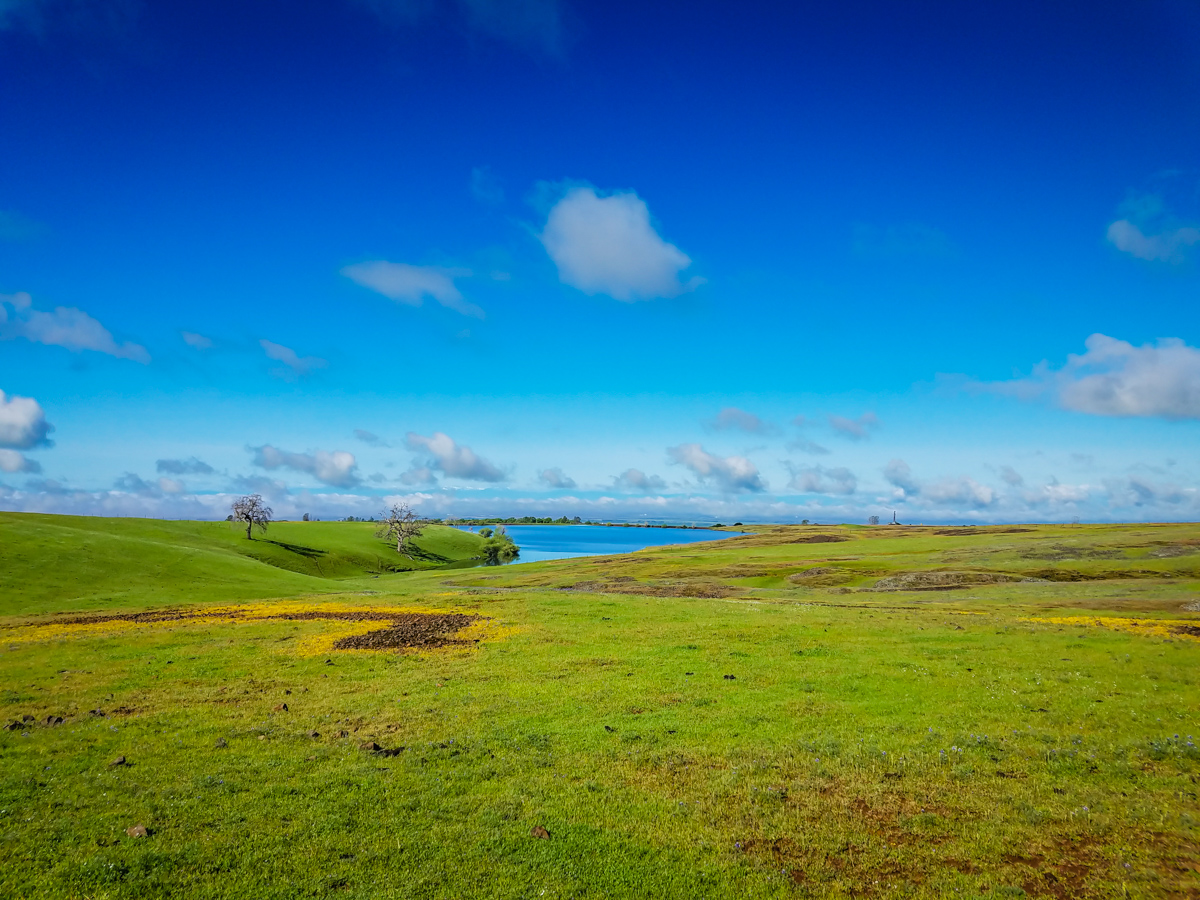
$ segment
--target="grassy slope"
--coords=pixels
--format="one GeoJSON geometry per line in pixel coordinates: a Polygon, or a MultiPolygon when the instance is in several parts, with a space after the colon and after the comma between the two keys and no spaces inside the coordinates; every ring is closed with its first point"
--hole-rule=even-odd
{"type": "Polygon", "coordinates": [[[476,554],[480,537],[442,526],[430,526],[417,542],[416,560],[408,560],[375,535],[371,523],[277,523],[251,541],[227,523],[59,516],[0,513],[0,547],[3,553],[0,613],[8,615],[70,610],[143,608],[157,605],[275,597],[345,590],[335,579],[362,577],[391,568],[422,568],[476,554]]]}
{"type": "MultiPolygon", "coordinates": [[[[0,735],[0,895],[109,897],[944,896],[1197,896],[1200,755],[1187,737],[1200,737],[1199,642],[1027,619],[1054,613],[1200,620],[1181,605],[1197,598],[1200,530],[1195,526],[1131,526],[964,535],[881,529],[782,529],[728,542],[488,570],[431,571],[341,582],[384,592],[356,599],[478,611],[517,631],[476,649],[419,655],[297,656],[292,639],[323,630],[317,621],[203,626],[0,648],[0,716],[65,714],[66,725],[0,735]],[[942,570],[1020,574],[1050,567],[1093,580],[979,585],[953,591],[880,593],[862,589],[895,572],[942,570]],[[363,739],[410,748],[394,759],[377,759],[356,749],[363,739]],[[813,565],[834,570],[821,585],[786,578],[813,565]],[[122,830],[137,821],[151,826],[151,838],[131,841],[122,830]],[[840,543],[794,543],[816,533],[848,537],[840,543]],[[552,831],[550,842],[528,837],[534,823],[552,831]],[[133,765],[108,768],[119,753],[133,765]]],[[[155,575],[177,594],[176,568],[155,575]]],[[[131,578],[137,565],[127,557],[113,560],[131,578]]]]}

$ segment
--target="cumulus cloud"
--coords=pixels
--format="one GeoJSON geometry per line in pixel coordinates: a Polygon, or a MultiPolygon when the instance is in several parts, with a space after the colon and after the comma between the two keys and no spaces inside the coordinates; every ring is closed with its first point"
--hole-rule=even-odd
{"type": "Polygon", "coordinates": [[[857,478],[850,470],[844,467],[828,468],[817,466],[791,469],[793,476],[788,485],[791,489],[804,493],[813,493],[835,495],[851,495],[857,490],[857,478]]]}
{"type": "Polygon", "coordinates": [[[355,456],[347,451],[317,451],[310,453],[296,453],[282,450],[271,445],[252,448],[254,455],[253,464],[269,470],[285,468],[310,474],[320,482],[334,487],[353,487],[360,483],[355,456]]]}
{"type": "Polygon", "coordinates": [[[199,475],[209,475],[215,473],[213,467],[194,456],[187,459],[160,459],[156,461],[156,471],[172,475],[194,474],[199,475]]]}
{"type": "Polygon", "coordinates": [[[999,470],[1000,478],[1007,484],[1014,487],[1020,486],[1024,484],[1024,478],[1012,467],[1008,465],[1002,465],[999,470]]]}
{"type": "Polygon", "coordinates": [[[1146,235],[1138,225],[1127,219],[1121,219],[1110,223],[1106,234],[1108,241],[1121,251],[1143,260],[1178,263],[1185,259],[1184,249],[1200,242],[1200,229],[1188,226],[1165,230],[1156,234],[1146,235]]]}
{"type": "Polygon", "coordinates": [[[187,345],[199,350],[206,350],[213,348],[213,341],[209,338],[194,332],[182,331],[180,333],[182,339],[187,345]]]}
{"type": "Polygon", "coordinates": [[[268,359],[283,363],[288,368],[273,370],[273,374],[289,379],[306,375],[315,368],[324,368],[327,364],[326,360],[315,357],[301,357],[292,349],[262,338],[259,342],[268,359]]]}
{"type": "Polygon", "coordinates": [[[696,442],[668,448],[667,453],[672,462],[686,466],[700,481],[711,485],[726,493],[759,492],[767,489],[755,465],[746,457],[734,456],[722,458],[707,452],[696,442]]]}
{"type": "Polygon", "coordinates": [[[486,459],[477,455],[471,448],[458,444],[446,434],[437,431],[429,438],[409,431],[406,437],[406,443],[410,450],[425,452],[423,463],[427,468],[440,471],[446,476],[460,479],[493,483],[505,481],[505,473],[486,459]]]}
{"type": "Polygon", "coordinates": [[[903,491],[905,495],[916,495],[920,493],[920,484],[913,474],[909,465],[903,459],[892,459],[885,467],[883,473],[885,478],[889,483],[903,491]]]}
{"type": "Polygon", "coordinates": [[[804,438],[799,438],[786,444],[787,449],[812,455],[826,455],[830,453],[829,449],[811,440],[804,438]]]}
{"type": "Polygon", "coordinates": [[[624,302],[676,296],[697,286],[701,280],[694,278],[685,284],[679,280],[680,273],[691,265],[691,259],[677,247],[663,240],[652,224],[647,204],[633,192],[616,192],[601,197],[591,186],[576,186],[568,189],[565,194],[550,210],[540,240],[557,267],[561,281],[589,295],[605,294],[624,302]]]}
{"type": "Polygon", "coordinates": [[[934,503],[980,508],[989,506],[997,500],[997,493],[991,488],[981,484],[969,477],[963,476],[956,478],[948,478],[923,486],[921,492],[926,499],[934,503]]]}
{"type": "Polygon", "coordinates": [[[1154,482],[1139,474],[1123,478],[1105,480],[1104,485],[1110,505],[1117,507],[1141,507],[1160,508],[1164,506],[1175,506],[1189,501],[1193,503],[1197,500],[1199,492],[1194,488],[1185,488],[1173,483],[1154,482]]]}
{"type": "Polygon", "coordinates": [[[613,486],[616,490],[649,493],[657,492],[665,489],[666,483],[662,478],[656,475],[648,475],[637,468],[629,468],[619,475],[614,477],[613,486]]]}
{"type": "Polygon", "coordinates": [[[756,415],[735,407],[724,407],[714,419],[707,423],[710,428],[720,431],[731,429],[739,430],[752,434],[764,435],[776,433],[778,429],[770,423],[766,422],[756,415]]]}
{"type": "Polygon", "coordinates": [[[1036,490],[1024,491],[1021,495],[1023,500],[1031,506],[1054,505],[1074,505],[1086,502],[1090,499],[1091,490],[1088,485],[1075,485],[1058,483],[1057,479],[1053,479],[1036,490]]]}
{"type": "Polygon", "coordinates": [[[1044,363],[1037,365],[1030,377],[1003,382],[973,383],[968,387],[1029,399],[1048,396],[1064,409],[1096,415],[1128,417],[1157,417],[1173,420],[1200,419],[1200,349],[1189,346],[1179,339],[1166,339],[1139,346],[1101,334],[1094,334],[1085,341],[1086,353],[1069,355],[1066,364],[1057,370],[1044,363]]]}
{"type": "Polygon", "coordinates": [[[283,481],[262,476],[238,476],[233,481],[232,487],[239,492],[249,494],[257,493],[269,498],[279,498],[289,494],[289,489],[283,481]]]}
{"type": "Polygon", "coordinates": [[[454,278],[470,277],[472,273],[469,269],[411,265],[380,260],[345,266],[340,273],[362,286],[375,291],[397,302],[420,307],[427,296],[443,306],[466,316],[482,319],[486,316],[481,308],[467,301],[455,285],[454,278]]]}
{"type": "Polygon", "coordinates": [[[828,419],[830,426],[839,434],[852,440],[862,440],[868,438],[871,432],[879,426],[879,421],[874,412],[864,412],[857,420],[831,414],[828,419]]]}
{"type": "Polygon", "coordinates": [[[418,465],[414,465],[399,476],[399,480],[403,483],[409,485],[435,484],[437,480],[435,471],[428,466],[418,465]]]}
{"type": "Polygon", "coordinates": [[[353,434],[356,439],[371,446],[388,447],[381,437],[367,430],[355,428],[353,434]]]}
{"type": "Polygon", "coordinates": [[[118,490],[131,493],[146,494],[152,494],[157,492],[157,486],[144,480],[134,473],[127,472],[114,481],[114,487],[118,490]]]}
{"type": "Polygon", "coordinates": [[[554,467],[543,470],[539,474],[539,480],[543,483],[552,488],[559,489],[572,489],[577,486],[575,481],[571,478],[563,473],[562,469],[558,467],[554,467]]]}
{"type": "Polygon", "coordinates": [[[42,472],[41,464],[36,461],[29,459],[17,451],[9,449],[0,449],[0,472],[11,473],[26,473],[33,474],[42,472]]]}
{"type": "Polygon", "coordinates": [[[0,447],[16,449],[29,449],[36,446],[51,446],[52,442],[48,438],[48,434],[54,430],[54,426],[47,422],[42,408],[38,402],[32,398],[6,394],[0,389],[0,447]]]}
{"type": "Polygon", "coordinates": [[[150,355],[143,346],[130,342],[117,342],[109,331],[98,321],[77,308],[60,306],[49,312],[33,308],[30,295],[24,292],[11,295],[0,295],[0,340],[25,339],[35,343],[63,347],[74,352],[89,350],[145,364],[150,363],[150,355]]]}

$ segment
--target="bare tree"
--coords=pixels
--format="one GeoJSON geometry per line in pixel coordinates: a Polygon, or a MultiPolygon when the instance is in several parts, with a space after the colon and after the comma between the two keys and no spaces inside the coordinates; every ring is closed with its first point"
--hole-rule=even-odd
{"type": "Polygon", "coordinates": [[[424,523],[415,511],[406,504],[394,504],[390,509],[381,514],[380,526],[376,532],[376,536],[396,541],[396,551],[411,559],[410,546],[411,541],[419,536],[424,527],[424,523]]]}
{"type": "Polygon", "coordinates": [[[265,533],[269,524],[272,520],[273,511],[264,504],[261,495],[255,494],[240,497],[233,502],[231,520],[237,522],[246,524],[246,539],[252,539],[252,529],[257,527],[261,531],[265,533]]]}

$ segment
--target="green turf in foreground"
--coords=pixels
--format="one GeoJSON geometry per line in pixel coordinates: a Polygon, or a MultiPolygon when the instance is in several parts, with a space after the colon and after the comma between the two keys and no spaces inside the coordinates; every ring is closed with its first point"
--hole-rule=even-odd
{"type": "MultiPolygon", "coordinates": [[[[321,621],[180,625],[22,645],[0,639],[1,716],[63,714],[64,725],[0,733],[0,895],[39,897],[337,897],[1056,896],[1191,896],[1197,893],[1198,641],[1182,633],[1149,634],[1057,621],[1083,615],[1200,623],[1200,613],[1180,608],[1197,599],[1200,528],[1133,526],[938,535],[929,530],[779,529],[725,543],[505,568],[322,579],[247,560],[258,574],[224,577],[236,553],[188,568],[147,569],[128,553],[92,554],[86,577],[139,585],[124,606],[260,599],[273,582],[279,598],[338,592],[330,601],[476,611],[513,631],[480,647],[421,654],[298,654],[295,646],[329,626],[321,621]],[[877,592],[880,578],[931,571],[1018,578],[1050,569],[1088,580],[972,584],[959,590],[877,592]],[[357,749],[367,739],[406,751],[383,759],[357,749]],[[136,822],[149,826],[149,838],[128,838],[123,830],[136,822]],[[550,841],[530,837],[534,824],[548,828],[550,841]],[[798,544],[816,534],[847,540],[798,544]]],[[[7,613],[97,608],[94,594],[33,579],[7,613]]],[[[191,546],[159,537],[174,555],[191,546]]],[[[20,533],[24,517],[6,517],[5,526],[20,533]]]]}

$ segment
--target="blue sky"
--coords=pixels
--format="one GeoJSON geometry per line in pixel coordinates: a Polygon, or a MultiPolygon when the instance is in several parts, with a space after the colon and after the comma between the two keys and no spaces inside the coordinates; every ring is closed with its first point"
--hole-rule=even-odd
{"type": "Polygon", "coordinates": [[[281,515],[370,515],[400,497],[426,512],[619,518],[862,521],[874,514],[918,522],[1196,519],[1200,514],[1200,116],[1200,11],[1192,2],[1096,3],[1083,18],[1057,3],[723,5],[582,3],[559,0],[327,0],[151,4],[134,0],[0,0],[0,507],[65,512],[222,518],[232,495],[257,489],[281,515]]]}

